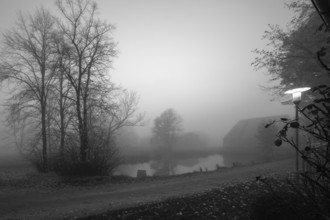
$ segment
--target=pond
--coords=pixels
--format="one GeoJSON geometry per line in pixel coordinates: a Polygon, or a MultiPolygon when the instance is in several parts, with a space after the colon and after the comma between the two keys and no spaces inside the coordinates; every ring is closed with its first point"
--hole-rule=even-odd
{"type": "MultiPolygon", "coordinates": [[[[175,175],[194,172],[207,171],[212,171],[217,169],[217,167],[224,167],[224,160],[222,155],[218,154],[213,154],[215,155],[210,155],[206,157],[184,159],[176,160],[176,164],[174,170],[175,175]]],[[[147,176],[153,176],[156,172],[153,166],[154,161],[150,161],[145,163],[129,164],[123,164],[119,166],[114,174],[117,175],[124,175],[134,177],[136,177],[138,170],[146,170],[147,176]]]]}

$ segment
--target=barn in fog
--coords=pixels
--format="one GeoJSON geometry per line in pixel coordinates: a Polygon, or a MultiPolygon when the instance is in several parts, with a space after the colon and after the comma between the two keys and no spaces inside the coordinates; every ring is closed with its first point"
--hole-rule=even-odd
{"type": "MultiPolygon", "coordinates": [[[[229,166],[234,163],[239,164],[249,164],[254,163],[263,162],[263,155],[262,148],[260,145],[260,141],[258,138],[259,129],[263,129],[266,124],[274,120],[277,120],[281,118],[288,118],[288,115],[276,115],[278,116],[261,117],[257,118],[243,119],[237,122],[234,126],[223,139],[223,147],[222,151],[224,156],[224,163],[229,166]]],[[[274,152],[273,159],[277,159],[285,157],[292,155],[293,150],[287,146],[279,148],[273,147],[274,152]]],[[[271,143],[276,138],[275,135],[269,135],[271,139],[271,143]]]]}

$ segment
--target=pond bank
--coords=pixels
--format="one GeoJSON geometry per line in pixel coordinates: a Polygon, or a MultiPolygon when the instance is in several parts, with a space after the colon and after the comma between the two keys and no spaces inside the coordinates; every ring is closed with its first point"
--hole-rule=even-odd
{"type": "Polygon", "coordinates": [[[150,181],[139,181],[131,183],[115,184],[109,183],[85,187],[67,187],[60,189],[52,190],[45,192],[39,192],[37,188],[32,191],[24,192],[12,192],[0,191],[0,215],[5,219],[23,218],[28,219],[58,219],[80,217],[102,213],[107,211],[136,206],[142,204],[164,200],[176,196],[183,196],[201,192],[226,185],[230,185],[245,181],[254,180],[256,176],[280,173],[284,173],[294,170],[294,161],[290,160],[285,160],[266,164],[229,169],[223,172],[213,172],[191,175],[183,175],[166,178],[161,178],[150,181]]]}

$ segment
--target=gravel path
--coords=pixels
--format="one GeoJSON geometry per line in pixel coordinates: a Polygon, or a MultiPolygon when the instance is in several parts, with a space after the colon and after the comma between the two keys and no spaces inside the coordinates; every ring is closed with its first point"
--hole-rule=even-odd
{"type": "Polygon", "coordinates": [[[213,188],[253,179],[259,175],[266,175],[286,172],[294,170],[294,162],[292,159],[268,164],[229,169],[222,172],[213,172],[188,175],[150,181],[120,184],[109,184],[93,187],[70,187],[62,189],[45,191],[41,192],[35,191],[7,192],[0,189],[0,219],[72,219],[83,216],[100,213],[110,210],[138,205],[149,202],[158,201],[170,197],[177,196],[199,192],[213,188]]]}

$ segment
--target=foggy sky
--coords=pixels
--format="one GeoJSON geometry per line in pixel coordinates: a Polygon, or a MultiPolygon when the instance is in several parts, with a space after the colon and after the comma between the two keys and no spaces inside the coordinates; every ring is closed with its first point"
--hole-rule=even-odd
{"type": "MultiPolygon", "coordinates": [[[[265,85],[269,78],[262,72],[255,72],[250,64],[255,56],[251,51],[256,48],[263,48],[267,42],[261,40],[263,33],[267,28],[267,24],[277,24],[284,26],[293,15],[284,6],[283,0],[245,0],[235,1],[213,0],[97,0],[100,11],[100,17],[115,25],[116,29],[113,34],[114,40],[118,43],[119,55],[114,61],[114,69],[110,71],[114,81],[129,89],[134,90],[140,95],[139,111],[146,113],[147,124],[144,128],[140,128],[143,132],[150,131],[154,118],[158,116],[168,108],[173,108],[184,120],[184,130],[189,131],[198,131],[208,135],[220,145],[223,137],[238,120],[246,118],[284,114],[290,114],[294,111],[292,106],[284,106],[279,103],[269,101],[271,97],[267,94],[261,91],[259,85],[265,85]]],[[[55,12],[54,0],[0,0],[0,31],[2,32],[13,25],[19,10],[32,12],[42,4],[45,8],[55,12]]]]}

